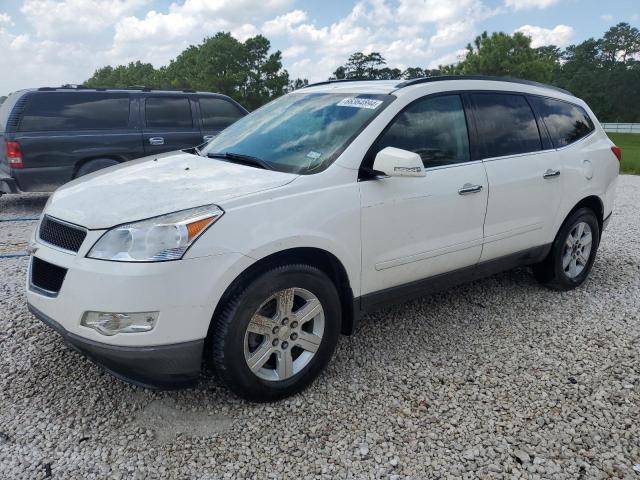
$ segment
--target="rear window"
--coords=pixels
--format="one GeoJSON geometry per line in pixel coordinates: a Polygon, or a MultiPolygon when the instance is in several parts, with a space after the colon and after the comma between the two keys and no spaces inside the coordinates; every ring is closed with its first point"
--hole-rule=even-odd
{"type": "Polygon", "coordinates": [[[51,131],[74,130],[94,130],[127,128],[129,119],[129,95],[125,93],[83,93],[49,92],[47,93],[36,93],[32,95],[27,103],[24,114],[19,127],[19,131],[51,131]]]}
{"type": "Polygon", "coordinates": [[[484,146],[484,156],[488,158],[533,152],[541,150],[541,139],[533,111],[524,96],[520,95],[484,93],[472,95],[476,109],[477,123],[477,128],[480,140],[484,146]]]}
{"type": "Polygon", "coordinates": [[[532,101],[536,109],[543,120],[551,136],[554,147],[559,148],[570,144],[584,137],[593,131],[595,127],[592,120],[582,107],[566,102],[550,98],[536,97],[532,97],[532,101]]]}
{"type": "Polygon", "coordinates": [[[147,97],[145,104],[145,112],[146,126],[153,128],[189,128],[193,127],[193,123],[191,109],[189,99],[185,97],[147,97]]]}
{"type": "Polygon", "coordinates": [[[237,106],[226,100],[218,98],[210,98],[202,97],[199,101],[203,124],[203,128],[211,130],[221,130],[233,123],[244,115],[237,106]]]}

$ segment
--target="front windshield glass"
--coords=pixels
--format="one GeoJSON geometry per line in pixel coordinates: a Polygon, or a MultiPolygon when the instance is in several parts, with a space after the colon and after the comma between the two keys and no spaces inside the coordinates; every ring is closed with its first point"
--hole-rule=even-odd
{"type": "Polygon", "coordinates": [[[202,149],[202,155],[225,154],[232,154],[256,157],[270,164],[275,170],[303,174],[315,173],[327,167],[347,147],[349,143],[394,97],[389,95],[316,93],[293,93],[279,98],[239,120],[225,130],[202,149]]]}

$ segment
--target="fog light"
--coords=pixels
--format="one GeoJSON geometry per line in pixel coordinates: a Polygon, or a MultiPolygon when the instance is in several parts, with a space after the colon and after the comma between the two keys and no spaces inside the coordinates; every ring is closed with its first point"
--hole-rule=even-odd
{"type": "Polygon", "coordinates": [[[152,330],[155,326],[159,312],[118,313],[88,311],[84,313],[81,323],[82,326],[92,328],[103,335],[111,336],[120,333],[131,333],[146,332],[152,330]]]}

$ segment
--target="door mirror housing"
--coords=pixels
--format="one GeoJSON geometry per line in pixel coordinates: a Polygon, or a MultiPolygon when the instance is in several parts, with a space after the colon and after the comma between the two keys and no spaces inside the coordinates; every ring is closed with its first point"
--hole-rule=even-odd
{"type": "Polygon", "coordinates": [[[374,160],[373,169],[378,174],[390,177],[423,177],[426,175],[421,157],[416,153],[393,147],[387,147],[378,152],[374,160]]]}

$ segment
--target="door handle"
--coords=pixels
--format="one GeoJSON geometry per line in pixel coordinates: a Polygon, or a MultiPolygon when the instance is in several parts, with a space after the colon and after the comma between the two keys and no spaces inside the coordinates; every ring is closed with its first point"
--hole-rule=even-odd
{"type": "Polygon", "coordinates": [[[483,185],[474,185],[470,183],[466,183],[457,191],[461,195],[466,195],[475,193],[479,193],[483,189],[483,185]]]}
{"type": "Polygon", "coordinates": [[[543,178],[546,179],[552,178],[560,176],[560,170],[547,169],[545,173],[543,174],[543,178]]]}
{"type": "Polygon", "coordinates": [[[207,142],[211,140],[217,136],[215,135],[205,135],[202,137],[204,142],[207,142]]]}
{"type": "Polygon", "coordinates": [[[149,144],[154,145],[164,145],[164,138],[162,137],[152,137],[150,138],[149,139],[149,144]]]}

